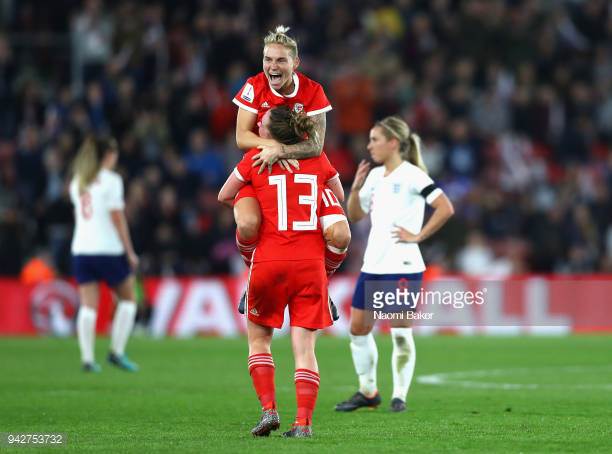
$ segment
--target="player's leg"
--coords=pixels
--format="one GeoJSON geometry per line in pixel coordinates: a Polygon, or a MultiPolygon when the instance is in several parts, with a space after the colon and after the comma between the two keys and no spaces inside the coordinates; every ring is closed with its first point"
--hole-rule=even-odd
{"type": "Polygon", "coordinates": [[[258,202],[255,197],[242,197],[235,202],[234,207],[234,215],[237,227],[236,234],[236,243],[243,259],[248,267],[252,258],[253,251],[257,243],[259,230],[261,223],[261,210],[258,202]]]}
{"type": "Polygon", "coordinates": [[[247,302],[247,332],[249,348],[249,355],[248,362],[250,375],[262,409],[261,419],[251,432],[254,436],[267,436],[273,430],[279,429],[280,421],[276,408],[275,389],[275,367],[270,348],[272,339],[273,329],[282,327],[284,316],[286,296],[286,286],[282,284],[276,285],[269,284],[275,276],[283,280],[283,274],[286,268],[281,262],[253,262],[247,286],[248,297],[247,302]]]}
{"type": "Polygon", "coordinates": [[[292,345],[295,361],[295,370],[294,379],[296,391],[296,398],[297,408],[296,417],[291,429],[283,435],[290,437],[308,437],[312,435],[312,418],[318,395],[320,381],[319,376],[318,366],[315,354],[316,330],[304,328],[296,326],[291,326],[291,333],[292,345]]]}
{"type": "MultiPolygon", "coordinates": [[[[341,265],[346,257],[351,238],[351,234],[349,226],[345,216],[343,215],[331,214],[333,215],[322,216],[320,220],[324,233],[324,237],[326,241],[325,258],[325,263],[326,273],[329,278],[341,265]]],[[[333,321],[337,321],[340,317],[337,309],[330,296],[329,303],[332,314],[333,321]]]]}
{"type": "MultiPolygon", "coordinates": [[[[239,193],[236,198],[234,205],[234,216],[237,226],[235,239],[237,247],[246,266],[249,267],[251,263],[252,257],[258,241],[258,235],[261,222],[261,210],[252,186],[246,185],[239,193]]],[[[244,314],[245,300],[246,294],[242,293],[238,308],[239,313],[244,314]]]]}
{"type": "Polygon", "coordinates": [[[365,310],[364,293],[365,280],[372,276],[362,272],[358,279],[353,299],[351,311],[350,342],[351,353],[354,365],[359,381],[359,390],[347,400],[336,405],[336,411],[352,411],[362,407],[376,408],[381,401],[377,388],[377,373],[378,351],[372,331],[373,327],[373,318],[371,312],[365,310]]]}
{"type": "MultiPolygon", "coordinates": [[[[391,411],[400,412],[406,409],[406,403],[407,396],[413,377],[416,361],[416,350],[412,330],[412,318],[405,317],[404,319],[393,319],[391,322],[391,334],[393,346],[392,359],[393,392],[391,403],[391,411]]],[[[422,277],[422,273],[416,273],[404,275],[395,275],[394,278],[409,282],[409,290],[412,292],[419,292],[421,288],[422,277]]],[[[417,307],[410,310],[416,311],[417,307]]]]}
{"type": "Polygon", "coordinates": [[[324,235],[326,242],[325,258],[326,266],[326,272],[328,276],[334,273],[340,266],[346,257],[348,247],[351,240],[351,235],[349,226],[347,220],[341,220],[332,224],[324,230],[324,235]]]}
{"type": "Polygon", "coordinates": [[[275,389],[274,377],[275,367],[270,348],[273,334],[273,328],[256,324],[250,320],[247,320],[247,332],[249,349],[248,366],[253,385],[261,405],[262,411],[262,415],[259,422],[251,431],[253,436],[268,436],[271,431],[279,429],[280,422],[276,408],[275,389]]]}
{"type": "Polygon", "coordinates": [[[397,412],[404,411],[406,408],[405,402],[411,383],[413,377],[416,360],[416,350],[413,337],[411,324],[411,320],[392,320],[391,325],[391,335],[393,344],[392,359],[393,392],[391,403],[391,410],[397,412]]]}
{"type": "Polygon", "coordinates": [[[315,354],[316,331],[331,326],[333,322],[328,302],[327,281],[324,260],[291,261],[290,279],[289,308],[291,327],[292,346],[295,362],[295,372],[294,376],[297,408],[295,421],[290,430],[284,433],[284,437],[310,437],[312,433],[312,420],[319,389],[319,373],[317,361],[315,354]]]}
{"type": "Polygon", "coordinates": [[[88,282],[78,286],[80,302],[80,306],[77,318],[77,333],[83,370],[87,372],[98,372],[102,369],[95,361],[95,357],[94,353],[95,347],[95,331],[97,316],[99,292],[99,287],[97,282],[88,282]]]}
{"type": "Polygon", "coordinates": [[[138,370],[138,366],[130,360],[125,353],[125,350],[128,340],[133,328],[137,310],[134,288],[135,284],[133,275],[129,274],[120,283],[114,286],[114,290],[117,300],[117,305],[113,320],[111,334],[111,348],[108,357],[109,363],[122,369],[127,371],[134,372],[138,370]]]}

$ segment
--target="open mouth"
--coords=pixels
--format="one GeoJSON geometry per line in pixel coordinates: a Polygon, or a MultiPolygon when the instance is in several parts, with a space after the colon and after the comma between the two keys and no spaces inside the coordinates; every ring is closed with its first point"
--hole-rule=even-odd
{"type": "Polygon", "coordinates": [[[282,78],[282,75],[279,73],[269,73],[269,77],[271,82],[276,83],[280,82],[282,78]]]}

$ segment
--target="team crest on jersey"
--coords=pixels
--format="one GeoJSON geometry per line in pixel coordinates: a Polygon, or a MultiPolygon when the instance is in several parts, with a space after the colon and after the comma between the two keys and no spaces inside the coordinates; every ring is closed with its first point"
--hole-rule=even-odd
{"type": "Polygon", "coordinates": [[[294,106],[293,110],[297,113],[301,113],[302,112],[304,108],[303,104],[299,103],[296,103],[294,106]]]}
{"type": "Polygon", "coordinates": [[[241,95],[241,98],[247,101],[248,102],[252,102],[254,98],[254,89],[251,83],[246,83],[241,95]]]}
{"type": "Polygon", "coordinates": [[[399,194],[401,190],[401,184],[399,183],[394,183],[392,187],[392,192],[395,194],[399,194]]]}

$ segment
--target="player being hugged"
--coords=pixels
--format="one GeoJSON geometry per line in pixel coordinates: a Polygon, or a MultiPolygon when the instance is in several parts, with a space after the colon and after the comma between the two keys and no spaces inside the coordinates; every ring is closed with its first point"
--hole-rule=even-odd
{"type": "Polygon", "coordinates": [[[113,289],[117,300],[111,335],[111,347],[108,357],[109,363],[126,371],[138,371],[138,366],[129,360],[125,353],[125,348],[133,326],[137,308],[135,303],[133,270],[137,267],[139,260],[134,251],[124,213],[123,184],[121,177],[113,171],[118,158],[117,142],[111,138],[90,137],[85,139],[73,163],[74,176],[70,184],[70,197],[74,206],[75,228],[71,247],[74,273],[77,282],[81,305],[77,318],[77,331],[83,370],[89,372],[99,372],[101,368],[94,358],[95,331],[99,294],[99,283],[104,281],[113,289]]]}
{"type": "MultiPolygon", "coordinates": [[[[262,221],[258,245],[253,252],[247,287],[246,305],[249,352],[248,364],[254,387],[260,401],[263,413],[259,423],[251,431],[254,436],[266,436],[280,426],[276,405],[274,378],[274,363],[271,352],[271,344],[274,328],[282,328],[285,309],[288,305],[295,367],[297,414],[292,428],[283,435],[287,437],[311,437],[312,418],[319,389],[319,374],[315,353],[316,331],[332,325],[332,317],[328,300],[325,254],[325,240],[334,243],[336,238],[350,236],[347,220],[333,190],[342,190],[337,173],[324,155],[301,161],[299,172],[291,173],[277,165],[271,172],[259,173],[252,167],[252,157],[260,152],[256,147],[245,154],[219,193],[219,201],[229,204],[244,185],[250,184],[261,207],[262,221]]],[[[273,137],[287,144],[300,142],[313,133],[314,124],[310,118],[293,112],[286,106],[271,109],[263,118],[259,131],[261,137],[273,137]]],[[[348,241],[337,245],[346,248],[348,241]]]]}
{"type": "MultiPolygon", "coordinates": [[[[297,160],[318,156],[322,153],[326,127],[326,112],[333,109],[321,85],[296,70],[300,63],[297,42],[287,34],[290,28],[279,25],[264,38],[263,59],[263,72],[249,78],[232,100],[239,107],[236,124],[236,141],[239,148],[245,150],[259,148],[261,151],[251,154],[252,164],[260,167],[259,171],[276,163],[291,172],[290,161],[294,168],[300,168],[297,160]],[[257,129],[267,111],[283,104],[295,112],[304,114],[312,120],[313,125],[312,130],[306,139],[290,145],[282,143],[271,137],[266,138],[258,135],[257,129]]],[[[261,210],[251,184],[247,184],[240,191],[235,200],[234,207],[234,215],[237,226],[236,242],[247,268],[250,264],[252,253],[258,241],[261,222],[261,210]]],[[[333,261],[337,259],[332,252],[326,252],[328,260],[333,261]]]]}
{"type": "MultiPolygon", "coordinates": [[[[351,307],[350,346],[355,369],[359,379],[359,391],[348,400],[336,405],[336,411],[352,411],[361,407],[377,407],[381,401],[377,388],[376,370],[378,357],[377,347],[372,333],[373,323],[372,308],[365,309],[365,284],[384,281],[420,283],[425,267],[418,245],[441,228],[454,212],[449,200],[428,175],[421,154],[421,140],[401,118],[393,116],[377,122],[371,130],[367,148],[374,162],[381,165],[370,170],[370,165],[364,160],[359,164],[349,197],[347,206],[349,220],[356,223],[370,213],[371,226],[362,268],[355,289],[351,307]],[[423,222],[426,202],[434,208],[432,215],[423,227],[423,222]]],[[[405,411],[406,398],[411,382],[415,365],[416,355],[410,319],[392,319],[391,332],[393,346],[392,361],[393,389],[391,411],[405,411]]]]}

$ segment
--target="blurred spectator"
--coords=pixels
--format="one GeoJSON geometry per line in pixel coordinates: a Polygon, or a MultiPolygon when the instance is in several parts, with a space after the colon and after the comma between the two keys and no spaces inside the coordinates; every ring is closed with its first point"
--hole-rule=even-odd
{"type": "MultiPolygon", "coordinates": [[[[453,201],[457,216],[422,247],[435,262],[467,273],[568,272],[612,272],[612,7],[608,1],[437,1],[394,0],[374,2],[329,1],[214,1],[170,2],[166,0],[110,2],[57,0],[52,5],[63,13],[47,14],[40,2],[15,2],[0,38],[0,274],[19,275],[23,260],[42,248],[48,250],[55,269],[61,274],[70,273],[69,254],[72,210],[65,196],[70,175],[69,165],[84,135],[93,131],[113,133],[120,145],[120,172],[125,179],[126,211],[145,274],[213,273],[238,272],[242,268],[233,244],[232,212],[217,204],[215,193],[241,156],[234,139],[235,107],[230,100],[249,74],[261,70],[262,37],[279,22],[288,24],[300,43],[301,71],[322,82],[335,109],[328,115],[326,150],[346,186],[350,185],[358,161],[368,157],[366,149],[370,125],[385,115],[400,114],[424,140],[427,167],[453,201]],[[37,46],[23,36],[56,36],[37,46]]],[[[358,271],[367,230],[356,225],[345,271],[358,271]]]]}
{"type": "MultiPolygon", "coordinates": [[[[84,82],[98,79],[103,76],[106,63],[110,60],[112,53],[112,43],[114,28],[112,19],[103,12],[101,0],[86,0],[83,9],[74,19],[71,26],[72,52],[72,63],[73,67],[72,78],[74,93],[81,93],[84,82]]],[[[136,17],[131,17],[132,22],[136,17]]]]}

